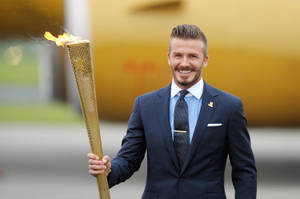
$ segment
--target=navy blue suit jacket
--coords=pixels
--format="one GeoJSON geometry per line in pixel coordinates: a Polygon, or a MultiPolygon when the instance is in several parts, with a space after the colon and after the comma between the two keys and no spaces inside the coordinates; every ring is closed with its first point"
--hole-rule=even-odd
{"type": "Polygon", "coordinates": [[[180,170],[176,156],[171,135],[169,115],[170,85],[157,91],[140,96],[136,99],[132,113],[129,120],[127,133],[122,142],[122,146],[116,157],[112,161],[112,172],[108,175],[109,186],[111,187],[129,178],[140,166],[147,150],[147,178],[145,190],[141,199],[225,199],[224,184],[224,171],[228,155],[232,166],[232,179],[236,194],[236,199],[256,199],[256,168],[253,153],[251,149],[249,136],[246,125],[246,120],[243,114],[243,106],[241,100],[234,96],[214,88],[206,83],[204,83],[203,97],[202,105],[190,148],[183,166],[180,170]],[[208,126],[209,123],[222,123],[222,126],[208,126]],[[213,102],[213,106],[208,106],[209,102],[213,102]]]}

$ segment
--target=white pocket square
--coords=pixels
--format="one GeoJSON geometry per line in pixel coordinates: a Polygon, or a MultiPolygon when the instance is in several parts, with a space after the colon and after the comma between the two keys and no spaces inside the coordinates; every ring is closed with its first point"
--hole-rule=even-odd
{"type": "Polygon", "coordinates": [[[206,125],[208,126],[206,127],[216,127],[224,125],[221,123],[210,123],[206,125]]]}

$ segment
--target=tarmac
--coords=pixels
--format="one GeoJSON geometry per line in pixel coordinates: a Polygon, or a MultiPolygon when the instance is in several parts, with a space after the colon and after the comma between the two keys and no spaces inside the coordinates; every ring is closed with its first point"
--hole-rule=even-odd
{"type": "MultiPolygon", "coordinates": [[[[24,124],[0,123],[0,199],[14,199],[18,198],[27,199],[68,199],[99,198],[97,186],[95,178],[88,174],[88,161],[87,154],[90,150],[86,130],[84,124],[71,124],[67,125],[47,124],[24,124]]],[[[258,188],[257,199],[300,199],[300,128],[249,128],[252,146],[256,159],[258,171],[258,188]]],[[[145,185],[146,173],[146,161],[145,159],[139,171],[132,176],[129,180],[114,187],[110,191],[112,199],[137,199],[141,197],[145,185]]],[[[126,132],[126,123],[101,122],[100,127],[104,153],[114,157],[120,147],[122,138],[126,132]]],[[[230,164],[228,163],[225,175],[225,188],[228,199],[234,199],[234,190],[231,182],[230,171],[230,164]]]]}

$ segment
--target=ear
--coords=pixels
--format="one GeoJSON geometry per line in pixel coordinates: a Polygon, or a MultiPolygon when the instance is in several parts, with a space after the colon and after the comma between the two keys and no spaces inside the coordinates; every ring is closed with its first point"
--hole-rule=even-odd
{"type": "Polygon", "coordinates": [[[171,66],[170,55],[171,57],[170,52],[167,53],[168,58],[168,62],[169,66],[171,66]]]}
{"type": "Polygon", "coordinates": [[[203,63],[203,67],[206,67],[208,63],[208,59],[209,59],[208,55],[204,58],[203,63]]]}

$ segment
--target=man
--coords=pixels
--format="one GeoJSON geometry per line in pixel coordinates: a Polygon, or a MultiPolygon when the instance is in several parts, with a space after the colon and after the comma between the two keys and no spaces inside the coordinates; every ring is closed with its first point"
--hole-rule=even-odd
{"type": "Polygon", "coordinates": [[[136,99],[132,113],[129,120],[127,133],[122,142],[122,146],[116,157],[111,162],[109,157],[105,155],[101,161],[96,155],[88,153],[90,174],[95,175],[106,172],[110,187],[126,180],[139,168],[147,149],[147,178],[145,190],[141,199],[225,199],[224,182],[224,171],[228,155],[232,166],[232,177],[236,199],[255,199],[257,183],[255,162],[246,125],[246,120],[243,114],[243,106],[241,100],[234,96],[214,88],[202,80],[202,69],[208,64],[207,47],[207,41],[205,35],[197,26],[183,24],[173,28],[169,45],[168,60],[173,76],[172,83],[166,87],[151,93],[140,96],[136,99]]]}

